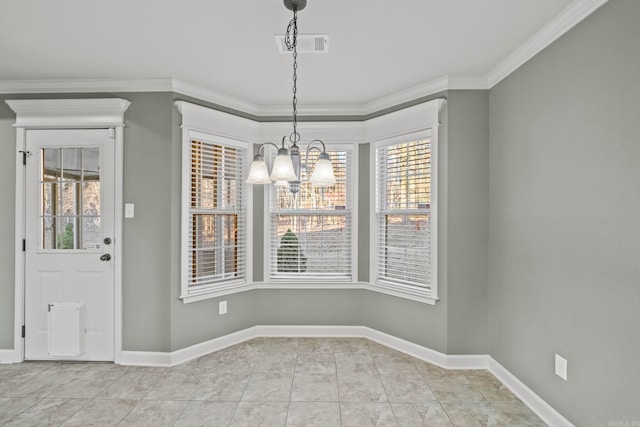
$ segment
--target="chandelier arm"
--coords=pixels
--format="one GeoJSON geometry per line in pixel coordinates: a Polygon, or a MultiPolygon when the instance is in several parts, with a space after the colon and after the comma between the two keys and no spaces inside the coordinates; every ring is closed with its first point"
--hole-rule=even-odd
{"type": "Polygon", "coordinates": [[[326,152],[326,147],[323,141],[318,139],[316,139],[309,142],[307,151],[309,151],[310,147],[315,143],[320,143],[322,146],[322,151],[323,153],[326,152]]]}
{"type": "MultiPolygon", "coordinates": [[[[281,147],[279,147],[274,143],[270,142],[266,142],[261,144],[260,144],[258,148],[258,154],[256,155],[263,155],[263,149],[265,145],[270,145],[274,146],[277,150],[281,147]]],[[[284,146],[284,139],[283,141],[283,148],[284,146]]]]}
{"type": "Polygon", "coordinates": [[[312,150],[316,150],[321,154],[326,153],[326,150],[324,142],[318,139],[314,140],[313,140],[308,143],[305,155],[305,159],[306,163],[303,165],[305,169],[305,170],[309,171],[310,169],[308,162],[309,164],[309,155],[312,150]],[[319,147],[312,145],[315,143],[319,143],[323,146],[321,150],[319,147]]]}

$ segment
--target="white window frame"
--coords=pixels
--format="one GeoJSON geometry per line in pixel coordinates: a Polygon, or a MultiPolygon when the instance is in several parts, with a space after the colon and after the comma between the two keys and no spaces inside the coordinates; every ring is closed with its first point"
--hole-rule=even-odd
{"type": "Polygon", "coordinates": [[[242,278],[234,278],[218,281],[209,285],[201,285],[196,288],[189,286],[189,224],[191,200],[191,141],[194,140],[235,147],[244,150],[244,170],[248,171],[249,165],[252,158],[252,144],[248,141],[254,136],[250,133],[256,128],[255,122],[178,100],[175,104],[182,114],[182,135],[181,186],[182,190],[181,203],[181,271],[180,298],[184,303],[188,303],[227,295],[252,289],[252,234],[252,197],[251,186],[244,184],[245,176],[239,176],[243,186],[242,197],[244,216],[245,243],[241,255],[244,259],[244,274],[242,278]]]}
{"type": "Polygon", "coordinates": [[[433,305],[438,301],[438,209],[439,205],[438,192],[438,113],[445,103],[441,98],[432,101],[372,119],[368,120],[368,136],[371,143],[370,152],[370,177],[371,189],[370,212],[370,274],[368,288],[375,291],[433,305]],[[384,146],[405,143],[426,138],[431,140],[431,205],[430,209],[431,221],[431,268],[430,287],[413,286],[385,280],[378,277],[379,266],[377,254],[379,250],[381,237],[379,233],[378,220],[378,210],[376,194],[378,190],[376,162],[377,158],[377,149],[384,146]]]}
{"type": "MultiPolygon", "coordinates": [[[[327,151],[334,151],[347,150],[351,152],[351,172],[351,181],[347,196],[350,203],[351,226],[351,267],[349,277],[320,277],[309,274],[301,273],[298,278],[275,277],[271,275],[271,268],[273,248],[271,247],[272,207],[271,203],[274,191],[273,185],[266,186],[264,204],[265,208],[264,221],[264,271],[263,275],[265,287],[274,288],[299,288],[304,289],[343,288],[347,285],[353,285],[358,283],[357,271],[358,267],[358,205],[357,200],[358,176],[358,158],[359,152],[358,143],[348,143],[328,142],[324,141],[327,151]]],[[[306,144],[298,144],[302,151],[306,151],[306,144]]],[[[269,158],[269,148],[264,158],[269,158]]],[[[313,150],[310,154],[316,154],[313,150]]]]}

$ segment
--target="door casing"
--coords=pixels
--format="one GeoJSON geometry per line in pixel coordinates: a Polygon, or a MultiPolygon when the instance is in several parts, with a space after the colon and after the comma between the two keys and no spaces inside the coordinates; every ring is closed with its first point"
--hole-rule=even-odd
{"type": "Polygon", "coordinates": [[[25,253],[23,249],[23,239],[25,239],[25,204],[26,178],[24,161],[29,161],[29,155],[26,151],[26,131],[32,129],[100,129],[109,128],[113,129],[115,157],[114,186],[114,240],[119,243],[113,247],[114,265],[114,363],[120,363],[122,356],[122,264],[123,228],[123,178],[124,156],[124,114],[131,102],[117,98],[104,98],[102,99],[57,99],[35,100],[7,100],[6,102],[16,115],[16,168],[15,213],[15,293],[14,316],[14,342],[13,355],[8,362],[17,363],[24,361],[24,340],[22,333],[24,322],[25,266],[25,253]]]}

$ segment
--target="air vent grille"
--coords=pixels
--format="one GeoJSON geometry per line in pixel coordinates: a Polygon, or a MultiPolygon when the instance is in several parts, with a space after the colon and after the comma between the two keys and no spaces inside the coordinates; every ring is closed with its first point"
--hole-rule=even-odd
{"type": "MultiPolygon", "coordinates": [[[[303,35],[299,34],[298,37],[297,53],[328,53],[329,45],[329,35],[325,34],[315,35],[303,35]]],[[[275,35],[279,53],[290,53],[286,46],[285,39],[285,35],[275,35]]]]}

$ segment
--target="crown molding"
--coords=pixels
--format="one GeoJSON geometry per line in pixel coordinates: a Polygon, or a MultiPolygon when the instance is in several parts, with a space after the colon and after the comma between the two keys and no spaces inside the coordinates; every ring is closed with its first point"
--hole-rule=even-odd
{"type": "MultiPolygon", "coordinates": [[[[172,79],[123,80],[95,79],[87,80],[22,80],[0,81],[0,94],[44,93],[91,93],[114,92],[174,92],[257,117],[270,117],[291,116],[291,105],[259,105],[248,102],[208,89],[172,79]]],[[[300,116],[344,116],[362,117],[450,89],[487,89],[486,78],[469,76],[447,76],[359,105],[310,105],[297,107],[300,116]]]]}
{"type": "Polygon", "coordinates": [[[172,79],[164,78],[166,79],[81,79],[47,80],[0,80],[0,94],[31,94],[35,93],[39,94],[50,93],[80,93],[121,92],[155,92],[172,91],[172,79]]]}
{"type": "Polygon", "coordinates": [[[588,16],[607,2],[609,0],[575,0],[533,36],[504,59],[488,73],[488,88],[491,88],[501,81],[548,46],[563,35],[588,16]]]}
{"type": "MultiPolygon", "coordinates": [[[[297,105],[297,111],[299,116],[362,116],[364,109],[363,105],[351,104],[345,104],[341,105],[297,105]]],[[[263,117],[279,117],[284,116],[289,117],[292,113],[290,104],[283,105],[273,104],[262,104],[255,115],[263,117]]]]}
{"type": "Polygon", "coordinates": [[[259,105],[252,103],[212,90],[199,86],[194,85],[174,79],[171,83],[171,90],[174,92],[208,102],[221,106],[255,116],[265,115],[261,113],[262,109],[259,105]]]}

